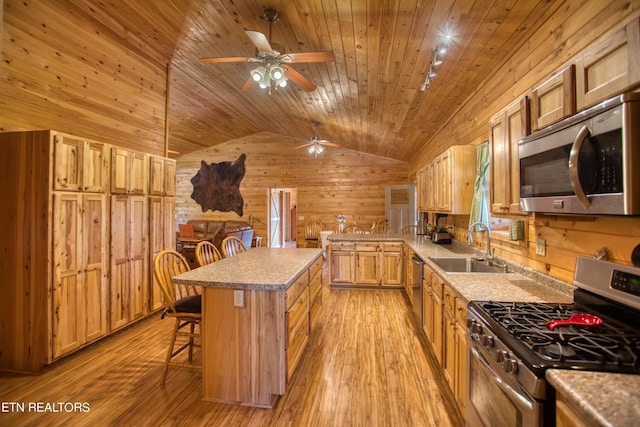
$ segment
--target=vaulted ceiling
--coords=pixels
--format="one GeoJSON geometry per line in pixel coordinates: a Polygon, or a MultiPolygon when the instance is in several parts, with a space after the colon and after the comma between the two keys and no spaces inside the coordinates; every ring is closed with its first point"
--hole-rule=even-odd
{"type": "Polygon", "coordinates": [[[543,24],[539,18],[550,8],[563,2],[524,0],[169,0],[146,2],[135,0],[115,0],[103,2],[71,0],[79,5],[89,6],[90,13],[121,38],[138,54],[169,69],[169,150],[183,154],[266,131],[305,143],[313,133],[312,122],[317,120],[320,137],[341,144],[347,148],[380,156],[408,161],[458,109],[472,93],[482,89],[482,84],[496,68],[503,65],[512,51],[526,41],[529,32],[543,24]],[[246,91],[241,90],[255,64],[249,63],[202,64],[198,59],[204,57],[255,56],[255,48],[244,30],[254,30],[269,35],[269,24],[263,17],[266,8],[274,8],[279,14],[279,20],[272,27],[271,42],[284,53],[330,51],[335,54],[335,62],[293,64],[296,70],[318,86],[316,90],[307,92],[292,84],[269,93],[256,87],[246,91]],[[428,72],[434,46],[445,33],[453,36],[443,62],[437,69],[437,75],[425,91],[419,90],[428,72]]]}

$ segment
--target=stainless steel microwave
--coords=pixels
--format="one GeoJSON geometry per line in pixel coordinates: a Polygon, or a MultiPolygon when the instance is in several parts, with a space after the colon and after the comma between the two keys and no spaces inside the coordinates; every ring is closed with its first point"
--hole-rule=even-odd
{"type": "Polygon", "coordinates": [[[626,93],[605,101],[558,123],[541,130],[519,141],[520,191],[520,210],[528,212],[536,212],[570,214],[640,215],[640,93],[626,93]]]}

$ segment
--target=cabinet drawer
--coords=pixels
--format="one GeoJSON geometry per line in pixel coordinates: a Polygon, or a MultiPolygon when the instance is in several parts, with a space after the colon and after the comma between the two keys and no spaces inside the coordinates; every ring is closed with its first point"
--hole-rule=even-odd
{"type": "Polygon", "coordinates": [[[401,252],[402,250],[403,243],[401,242],[383,242],[382,244],[384,252],[401,252]]]}
{"type": "Polygon", "coordinates": [[[455,315],[456,319],[466,332],[466,326],[467,306],[468,302],[462,298],[458,297],[455,304],[456,308],[455,315]]]}
{"type": "Polygon", "coordinates": [[[443,301],[445,306],[449,309],[451,313],[455,313],[456,294],[452,291],[450,287],[445,285],[444,288],[444,292],[443,301]]]}
{"type": "Polygon", "coordinates": [[[309,288],[307,287],[300,296],[293,304],[286,314],[286,318],[288,342],[290,343],[303,317],[308,317],[309,309],[309,288]]]}
{"type": "Polygon", "coordinates": [[[287,311],[295,301],[309,285],[309,274],[306,270],[286,291],[285,296],[286,307],[287,311]]]}
{"type": "Polygon", "coordinates": [[[315,277],[318,272],[321,272],[323,263],[323,258],[319,257],[311,266],[309,269],[309,275],[311,281],[315,277]]]}
{"type": "Polygon", "coordinates": [[[353,242],[331,242],[331,250],[332,252],[343,251],[351,251],[355,250],[355,243],[353,242]]]}
{"type": "Polygon", "coordinates": [[[436,274],[434,272],[431,276],[432,280],[431,281],[432,289],[433,293],[437,295],[441,300],[443,296],[443,288],[444,284],[443,280],[436,274]]]}
{"type": "Polygon", "coordinates": [[[310,304],[313,305],[313,304],[316,300],[321,290],[322,286],[322,272],[318,272],[311,280],[310,283],[310,304]]]}
{"type": "Polygon", "coordinates": [[[380,251],[380,244],[378,243],[374,243],[356,242],[355,245],[355,250],[358,252],[371,252],[380,251]]]}

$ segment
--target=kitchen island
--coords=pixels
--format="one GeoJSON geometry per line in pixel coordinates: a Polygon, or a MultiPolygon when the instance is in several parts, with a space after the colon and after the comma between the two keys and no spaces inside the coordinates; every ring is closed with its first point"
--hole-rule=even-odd
{"type": "Polygon", "coordinates": [[[203,290],[201,335],[203,370],[203,400],[272,408],[280,395],[284,395],[287,382],[293,373],[309,339],[312,309],[320,294],[323,261],[321,249],[265,248],[253,249],[173,277],[172,282],[178,284],[201,286],[203,290]]]}

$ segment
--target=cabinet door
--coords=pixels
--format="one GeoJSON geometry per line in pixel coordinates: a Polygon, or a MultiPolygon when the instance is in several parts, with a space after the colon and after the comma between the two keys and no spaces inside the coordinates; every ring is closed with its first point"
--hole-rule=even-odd
{"type": "Polygon", "coordinates": [[[126,325],[130,320],[129,296],[128,286],[129,282],[129,259],[130,247],[129,243],[131,239],[130,234],[130,228],[128,224],[130,215],[129,197],[125,195],[113,195],[111,198],[111,252],[110,257],[111,261],[110,266],[111,279],[110,284],[110,326],[112,331],[126,325]]]}
{"type": "Polygon", "coordinates": [[[330,257],[331,261],[331,282],[339,284],[354,284],[354,275],[353,270],[354,266],[354,256],[353,252],[349,252],[331,251],[330,257]]]}
{"type": "Polygon", "coordinates": [[[426,207],[428,211],[432,211],[436,209],[436,198],[435,175],[435,170],[433,162],[430,162],[426,167],[425,177],[427,181],[426,185],[426,189],[427,193],[425,197],[426,199],[426,207]]]}
{"type": "Polygon", "coordinates": [[[109,240],[108,231],[107,196],[103,194],[85,194],[83,198],[82,225],[84,234],[83,241],[84,291],[85,335],[86,341],[91,341],[106,335],[108,331],[107,313],[108,303],[108,282],[107,265],[109,240]]]}
{"type": "Polygon", "coordinates": [[[172,159],[164,159],[164,194],[167,196],[176,196],[176,161],[172,159]]]}
{"type": "Polygon", "coordinates": [[[454,390],[455,366],[456,359],[455,350],[456,328],[454,316],[449,309],[445,307],[443,310],[443,330],[444,334],[443,347],[443,352],[444,356],[442,360],[442,363],[444,371],[444,375],[451,389],[454,390]]]}
{"type": "Polygon", "coordinates": [[[78,193],[56,193],[53,197],[53,254],[52,315],[52,355],[54,359],[80,347],[84,342],[84,323],[82,315],[82,309],[84,298],[82,254],[82,243],[83,239],[82,226],[82,195],[78,193]]]}
{"type": "Polygon", "coordinates": [[[576,110],[575,93],[575,65],[572,65],[558,72],[545,82],[534,88],[532,95],[532,131],[536,131],[575,114],[576,110]]]}
{"type": "Polygon", "coordinates": [[[88,141],[83,145],[83,165],[82,190],[86,192],[106,193],[109,188],[109,165],[110,159],[109,150],[109,146],[101,143],[88,141]]]}
{"type": "Polygon", "coordinates": [[[521,213],[519,206],[520,178],[519,173],[518,141],[529,133],[530,126],[529,122],[528,97],[524,96],[523,99],[512,104],[490,121],[490,148],[491,156],[490,167],[491,201],[492,213],[498,215],[504,214],[519,215],[527,215],[526,211],[521,213]]]}
{"type": "Polygon", "coordinates": [[[358,284],[379,285],[381,281],[380,264],[380,252],[356,252],[355,257],[356,257],[355,274],[355,282],[358,284]]]}
{"type": "Polygon", "coordinates": [[[604,36],[589,47],[576,61],[576,98],[578,112],[619,93],[637,84],[640,80],[640,20],[634,19],[630,24],[610,35],[604,36]]]}
{"type": "Polygon", "coordinates": [[[465,414],[465,404],[467,397],[467,332],[464,324],[457,322],[456,325],[455,350],[456,357],[455,368],[455,394],[461,413],[465,414]]]}
{"type": "MultiPolygon", "coordinates": [[[[401,252],[391,252],[383,251],[383,273],[382,284],[390,286],[398,286],[402,285],[403,267],[403,258],[401,252]]],[[[412,292],[412,287],[410,291],[412,296],[412,292]]]]}
{"type": "Polygon", "coordinates": [[[147,198],[144,196],[131,196],[129,202],[131,206],[129,223],[130,249],[129,255],[130,273],[128,286],[130,294],[131,321],[144,316],[149,312],[149,297],[148,290],[149,286],[148,275],[147,240],[148,215],[147,210],[147,198]]]}
{"type": "Polygon", "coordinates": [[[165,249],[171,248],[175,249],[175,222],[174,218],[175,208],[175,198],[161,197],[157,196],[155,197],[150,197],[148,206],[149,216],[149,263],[150,269],[148,274],[149,278],[149,306],[151,311],[155,311],[163,306],[163,302],[162,293],[153,274],[154,262],[155,255],[165,249]]]}
{"type": "Polygon", "coordinates": [[[149,195],[164,195],[164,186],[165,164],[163,157],[154,156],[150,156],[149,161],[150,166],[149,169],[149,195]]]}
{"type": "Polygon", "coordinates": [[[431,293],[433,300],[432,307],[433,313],[432,317],[433,321],[433,326],[431,344],[436,358],[441,366],[443,363],[443,306],[441,297],[434,292],[431,293]]]}
{"type": "Polygon", "coordinates": [[[129,187],[130,189],[129,193],[140,195],[147,193],[148,169],[147,160],[147,155],[142,153],[132,152],[130,153],[131,159],[131,170],[129,187]]]}
{"type": "Polygon", "coordinates": [[[53,165],[54,181],[53,186],[54,190],[80,191],[82,188],[82,177],[83,171],[82,162],[83,140],[78,138],[60,134],[54,134],[53,138],[54,142],[54,167],[53,165]]]}
{"type": "Polygon", "coordinates": [[[450,150],[447,150],[436,159],[435,168],[435,177],[437,178],[436,205],[437,210],[445,212],[451,211],[451,154],[450,150]]]}

